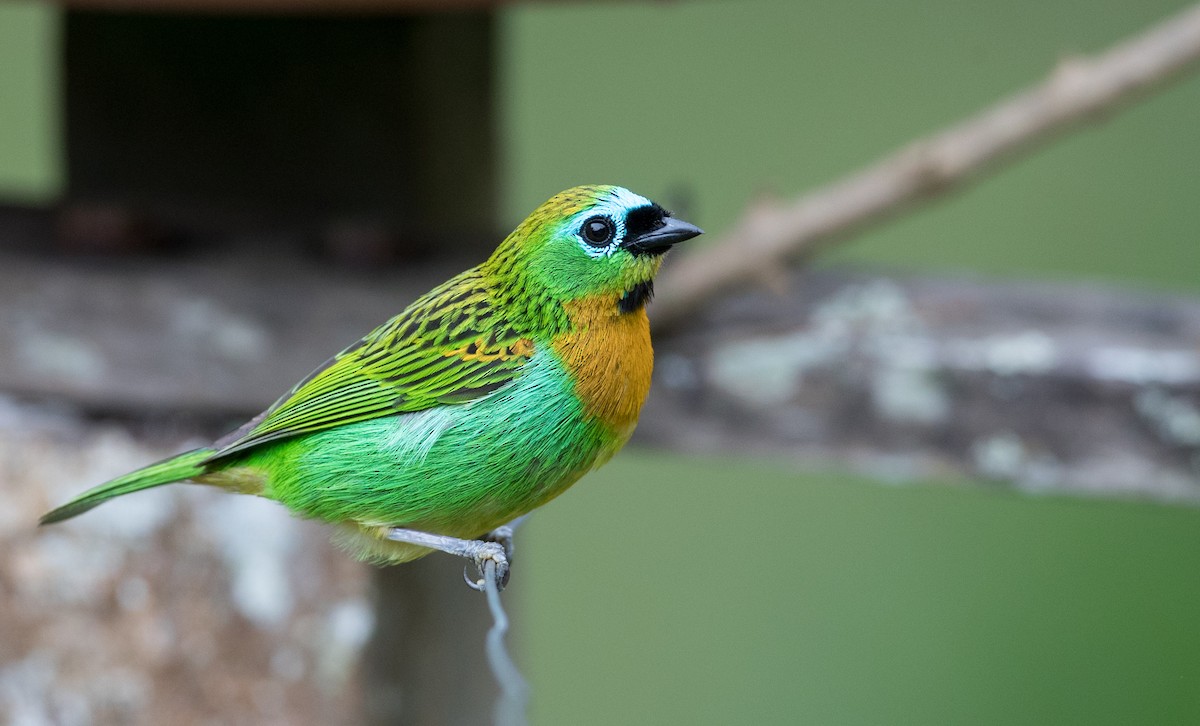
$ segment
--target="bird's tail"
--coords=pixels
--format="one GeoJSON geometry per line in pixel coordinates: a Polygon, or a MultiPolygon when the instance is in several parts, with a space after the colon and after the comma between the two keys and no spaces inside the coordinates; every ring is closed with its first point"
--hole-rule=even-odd
{"type": "Polygon", "coordinates": [[[205,461],[214,453],[212,449],[201,448],[172,457],[117,478],[89,490],[67,503],[42,516],[39,523],[45,525],[69,519],[85,512],[110,499],[130,493],[191,478],[206,473],[205,461]]]}

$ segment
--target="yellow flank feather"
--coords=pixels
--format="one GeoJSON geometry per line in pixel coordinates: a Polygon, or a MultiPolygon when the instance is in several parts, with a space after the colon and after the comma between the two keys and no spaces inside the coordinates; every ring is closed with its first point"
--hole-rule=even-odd
{"type": "Polygon", "coordinates": [[[220,487],[231,492],[254,495],[263,495],[268,477],[268,473],[260,469],[252,467],[238,467],[228,469],[209,472],[192,477],[194,482],[220,487]]]}

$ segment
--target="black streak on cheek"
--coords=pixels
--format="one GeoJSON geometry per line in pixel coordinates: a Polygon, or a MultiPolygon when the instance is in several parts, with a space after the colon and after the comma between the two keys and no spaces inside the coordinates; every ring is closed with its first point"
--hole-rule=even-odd
{"type": "Polygon", "coordinates": [[[620,299],[618,303],[618,308],[621,313],[631,313],[640,310],[650,301],[653,296],[653,281],[645,281],[636,285],[625,293],[620,299]]]}

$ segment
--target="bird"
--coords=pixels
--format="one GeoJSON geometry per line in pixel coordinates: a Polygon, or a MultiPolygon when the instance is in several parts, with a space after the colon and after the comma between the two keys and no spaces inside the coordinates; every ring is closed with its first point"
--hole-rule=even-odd
{"type": "Polygon", "coordinates": [[[42,526],[72,518],[114,498],[170,483],[189,482],[274,500],[298,516],[331,524],[335,542],[359,559],[382,565],[403,563],[440,550],[472,559],[482,572],[490,560],[507,583],[511,553],[511,522],[548,502],[618,452],[632,435],[651,382],[653,353],[646,307],[665,252],[703,232],[650,200],[618,185],[586,185],[561,191],[539,206],[509,234],[486,261],[438,285],[354,344],[333,356],[259,415],[209,445],[177,455],[98,485],[41,517],[42,526]]]}

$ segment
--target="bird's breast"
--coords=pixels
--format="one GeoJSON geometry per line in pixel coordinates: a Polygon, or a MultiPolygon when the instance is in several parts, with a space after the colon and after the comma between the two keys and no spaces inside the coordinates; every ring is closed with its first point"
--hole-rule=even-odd
{"type": "Polygon", "coordinates": [[[650,386],[653,360],[648,320],[644,310],[620,313],[614,296],[598,296],[564,303],[572,324],[571,332],[557,336],[552,345],[573,381],[574,391],[587,413],[606,425],[623,440],[631,434],[650,386]]]}

